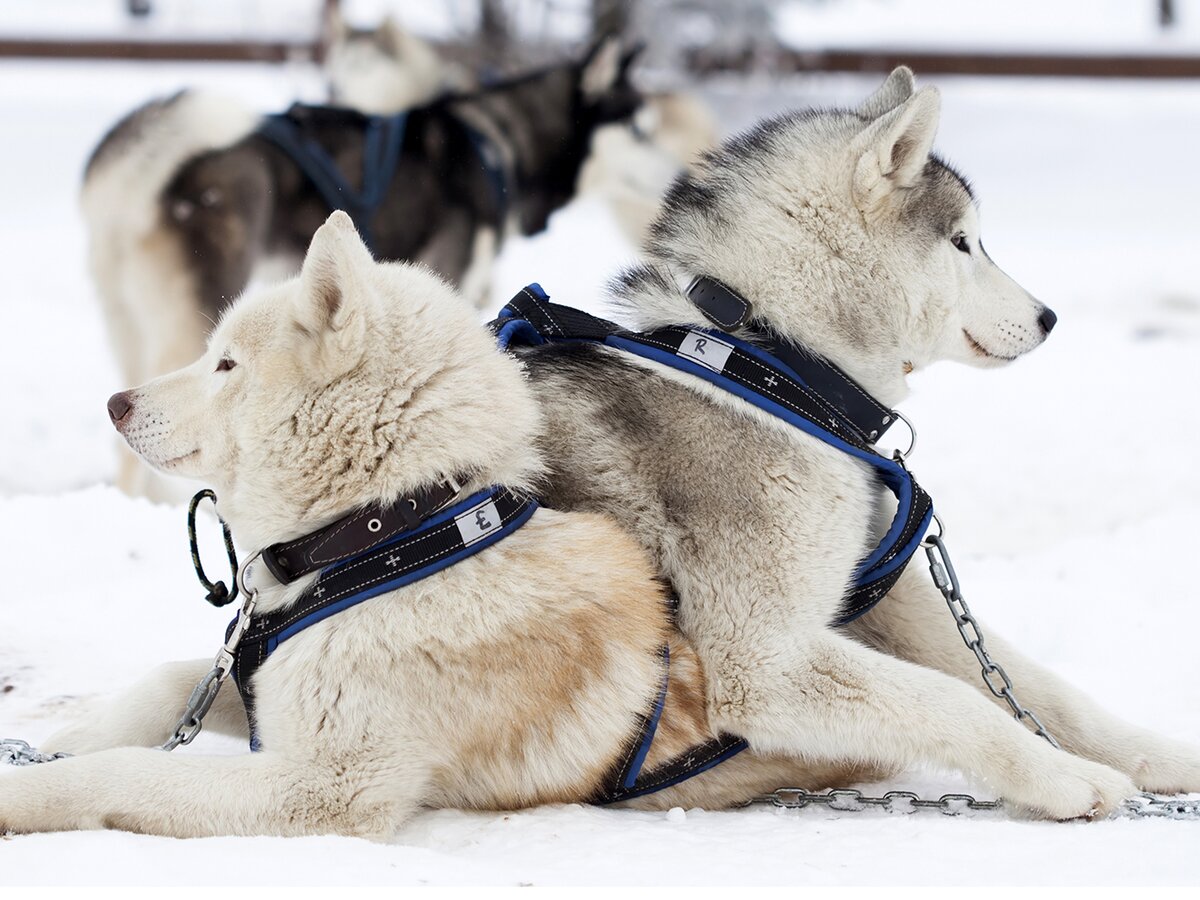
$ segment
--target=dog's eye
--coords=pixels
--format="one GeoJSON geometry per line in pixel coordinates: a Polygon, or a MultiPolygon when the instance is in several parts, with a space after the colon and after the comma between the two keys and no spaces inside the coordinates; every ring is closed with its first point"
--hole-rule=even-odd
{"type": "Polygon", "coordinates": [[[234,368],[237,364],[235,361],[227,357],[223,357],[219,361],[216,367],[215,371],[219,372],[228,371],[234,368]]]}
{"type": "Polygon", "coordinates": [[[970,254],[971,250],[965,234],[960,232],[953,236],[951,240],[954,247],[964,253],[970,254]]]}

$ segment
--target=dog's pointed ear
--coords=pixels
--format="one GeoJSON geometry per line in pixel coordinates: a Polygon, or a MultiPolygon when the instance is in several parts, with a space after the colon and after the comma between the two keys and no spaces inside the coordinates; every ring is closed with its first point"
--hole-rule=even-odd
{"type": "Polygon", "coordinates": [[[878,212],[895,191],[911,187],[916,183],[929,158],[939,121],[940,97],[935,87],[926,87],[919,90],[894,110],[885,114],[868,126],[852,145],[856,158],[852,187],[855,203],[864,214],[869,216],[878,212]]]}
{"type": "Polygon", "coordinates": [[[366,303],[367,277],[375,263],[357,232],[350,216],[341,210],[333,212],[313,236],[301,270],[301,293],[300,308],[297,312],[297,324],[302,330],[314,335],[337,333],[350,340],[365,327],[362,307],[366,303]]]}
{"type": "Polygon", "coordinates": [[[895,68],[881,86],[858,107],[858,114],[872,121],[893,110],[911,97],[915,89],[915,81],[913,71],[905,65],[895,68]]]}
{"type": "Polygon", "coordinates": [[[341,42],[349,37],[350,29],[343,16],[338,4],[326,4],[325,22],[326,32],[331,42],[341,42]]]}
{"type": "Polygon", "coordinates": [[[586,100],[590,101],[598,99],[612,89],[618,82],[624,70],[620,39],[615,36],[608,36],[595,43],[584,59],[580,72],[579,80],[580,90],[586,100]]]}
{"type": "Polygon", "coordinates": [[[408,35],[392,15],[387,14],[373,36],[376,44],[393,59],[402,59],[407,48],[408,35]]]}

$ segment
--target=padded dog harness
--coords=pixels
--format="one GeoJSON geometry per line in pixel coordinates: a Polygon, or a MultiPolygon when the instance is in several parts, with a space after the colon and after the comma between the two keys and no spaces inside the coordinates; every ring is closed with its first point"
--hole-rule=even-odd
{"type": "MultiPolygon", "coordinates": [[[[842,625],[864,614],[890,591],[921,542],[933,516],[932,502],[900,460],[882,456],[871,445],[898,416],[872,398],[865,390],[829,362],[807,355],[795,347],[773,342],[773,354],[722,331],[686,326],[671,326],[644,333],[633,332],[583,312],[552,303],[539,284],[531,284],[511,301],[492,324],[501,346],[579,341],[604,344],[706,380],[866,464],[897,499],[898,511],[885,535],[859,566],[835,624],[842,625]]],[[[698,279],[688,294],[711,317],[735,326],[747,325],[750,303],[714,279],[698,279]]]]}
{"type": "MultiPolygon", "coordinates": [[[[477,493],[452,506],[447,506],[458,493],[457,481],[448,479],[385,507],[374,503],[308,535],[268,547],[259,554],[264,565],[281,584],[289,584],[306,575],[320,571],[317,579],[294,604],[273,612],[253,615],[234,653],[232,673],[249,717],[252,751],[262,749],[255,720],[251,678],[281,644],[314,624],[365,601],[427,577],[485,549],[515,531],[533,515],[538,503],[497,487],[477,493]]],[[[643,775],[641,771],[650,749],[668,694],[669,650],[665,645],[660,652],[664,674],[649,714],[640,716],[634,740],[606,780],[609,784],[592,802],[609,803],[655,791],[717,764],[745,747],[742,741],[725,735],[643,775]]],[[[227,631],[227,638],[237,622],[236,618],[227,631]]]]}
{"type": "MultiPolygon", "coordinates": [[[[318,622],[383,593],[419,581],[489,547],[521,527],[535,512],[538,503],[498,487],[477,493],[447,508],[436,510],[432,498],[425,509],[419,512],[408,497],[388,508],[374,506],[352,514],[304,538],[268,548],[261,557],[277,579],[286,584],[319,569],[319,577],[295,603],[276,611],[254,615],[236,650],[232,672],[250,719],[251,750],[261,749],[254,718],[254,700],[251,678],[278,646],[318,622]],[[416,527],[396,531],[396,524],[418,517],[416,527]]],[[[418,497],[437,497],[427,492],[418,497]]]]}
{"type": "MultiPolygon", "coordinates": [[[[371,223],[384,201],[398,164],[405,137],[408,111],[389,116],[367,115],[348,108],[301,104],[294,104],[287,112],[264,116],[255,133],[279,148],[293,161],[322,197],[330,211],[343,210],[349,214],[368,248],[375,252],[371,223]],[[315,136],[314,117],[335,115],[345,120],[344,127],[361,129],[364,133],[363,164],[360,190],[354,191],[350,182],[315,136]]],[[[498,213],[498,221],[502,224],[507,213],[508,192],[503,156],[482,131],[470,126],[458,116],[450,116],[462,127],[488,181],[498,213]]]]}

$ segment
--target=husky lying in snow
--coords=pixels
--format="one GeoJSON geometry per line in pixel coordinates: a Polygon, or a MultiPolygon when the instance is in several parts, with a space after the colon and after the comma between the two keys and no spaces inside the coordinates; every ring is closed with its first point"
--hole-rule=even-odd
{"type": "MultiPolygon", "coordinates": [[[[1163,792],[1200,791],[1200,750],[1125,723],[991,635],[988,647],[1013,677],[1023,702],[1038,713],[1067,752],[1057,751],[1012,719],[987,690],[924,566],[915,562],[875,610],[844,628],[832,627],[859,564],[892,515],[868,466],[698,378],[605,346],[549,343],[521,353],[543,407],[549,476],[543,500],[554,508],[609,513],[634,534],[679,596],[679,622],[703,663],[713,728],[745,737],[757,751],[816,759],[869,762],[892,772],[920,762],[955,768],[983,781],[1007,801],[1057,819],[1106,813],[1138,788],[1163,792]]],[[[979,217],[967,183],[930,152],[940,116],[936,89],[915,90],[911,71],[901,67],[857,110],[804,111],[765,122],[709,155],[699,175],[681,178],[670,191],[647,247],[650,263],[625,271],[614,283],[615,301],[639,330],[676,324],[712,327],[683,288],[697,275],[718,279],[753,304],[753,320],[767,331],[830,360],[890,408],[906,395],[906,375],[940,358],[996,368],[1040,346],[1054,323],[1053,314],[999,270],[981,246],[979,217]]],[[[570,304],[569,286],[554,297],[570,304]]]]}
{"type": "MultiPolygon", "coordinates": [[[[605,516],[540,509],[513,535],[441,572],[338,613],[283,643],[252,677],[256,728],[263,750],[243,756],[204,757],[147,749],[162,743],[209,660],[165,665],[99,714],[51,738],[48,746],[82,755],[0,776],[0,833],[107,827],[175,836],[340,833],[387,838],[420,806],[507,809],[549,802],[584,802],[595,796],[629,748],[663,681],[660,647],[669,642],[671,680],[646,771],[711,738],[703,677],[694,653],[674,630],[662,589],[642,551],[605,516]]],[[[113,399],[115,423],[133,449],[160,471],[208,480],[220,495],[220,511],[245,547],[257,548],[302,535],[370,502],[391,502],[452,472],[470,473],[461,495],[495,484],[533,492],[543,471],[534,447],[542,420],[517,361],[499,352],[468,306],[445,284],[416,266],[374,263],[345,215],[337,212],[316,234],[299,278],[240,301],[226,313],[198,362],[113,399]]],[[[631,802],[637,806],[726,805],[786,782],[816,787],[863,778],[869,769],[855,764],[806,762],[744,753],[680,786],[631,802]]],[[[204,724],[209,728],[247,735],[247,715],[232,683],[218,697],[204,724]]],[[[258,612],[287,607],[312,583],[312,577],[259,594],[258,612]]]]}
{"type": "MultiPolygon", "coordinates": [[[[294,270],[315,230],[329,214],[329,204],[291,156],[262,134],[263,118],[227,100],[200,93],[185,92],[134,111],[104,138],[87,165],[81,200],[89,231],[91,270],[104,307],[113,345],[126,382],[134,385],[184,365],[201,352],[209,324],[262,266],[294,270]]],[[[527,235],[543,229],[550,214],[570,199],[594,128],[632,116],[641,100],[626,78],[632,59],[614,40],[596,46],[586,58],[412,110],[405,121],[397,165],[370,223],[377,256],[425,262],[478,302],[487,297],[491,264],[505,235],[514,228],[527,235]]],[[[356,191],[370,145],[365,119],[355,111],[312,107],[296,113],[305,138],[314,137],[356,191]]],[[[132,493],[142,486],[129,458],[118,483],[132,493]]]]}

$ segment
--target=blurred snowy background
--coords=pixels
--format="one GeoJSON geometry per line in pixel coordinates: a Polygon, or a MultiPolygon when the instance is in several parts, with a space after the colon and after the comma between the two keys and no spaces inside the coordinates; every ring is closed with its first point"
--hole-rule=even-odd
{"type": "MultiPolygon", "coordinates": [[[[988,249],[1000,265],[1059,314],[1060,324],[1044,348],[1002,372],[982,372],[940,365],[916,376],[904,411],[921,432],[913,466],[935,499],[971,603],[983,620],[1132,720],[1200,742],[1200,603],[1190,571],[1200,496],[1195,392],[1200,388],[1200,77],[1200,3],[1195,0],[1008,0],[782,0],[778,2],[525,0],[418,2],[342,2],[345,18],[367,28],[389,12],[404,26],[462,56],[485,42],[507,69],[576,52],[603,18],[650,42],[639,77],[646,85],[691,90],[711,106],[726,134],[782,109],[857,102],[875,87],[895,54],[927,60],[917,79],[942,89],[944,110],[937,148],[971,177],[979,194],[988,249]],[[953,74],[958,71],[1086,69],[1095,77],[953,74]],[[1104,78],[1105,59],[1115,65],[1193,77],[1104,78]]],[[[37,740],[161,660],[211,655],[229,615],[204,605],[187,556],[183,508],[127,498],[112,487],[117,445],[103,404],[120,385],[88,274],[77,195],[86,155],[113,121],[147,99],[188,86],[213,86],[267,111],[325,98],[325,81],[310,51],[321,29],[321,3],[278,0],[149,0],[150,15],[133,18],[119,0],[50,0],[0,7],[0,261],[6,313],[0,367],[7,408],[0,451],[0,560],[8,581],[0,599],[0,735],[37,740]],[[284,58],[279,63],[30,58],[56,46],[130,42],[227,44],[284,58]]],[[[1086,825],[756,809],[659,815],[566,806],[502,815],[440,811],[419,816],[390,847],[337,839],[178,842],[116,834],[51,835],[0,840],[0,882],[591,883],[1197,883],[1193,824],[1119,821],[1086,825]]],[[[505,245],[492,281],[495,306],[529,281],[540,280],[557,300],[600,311],[604,279],[637,254],[602,201],[583,197],[553,216],[545,233],[505,245]]],[[[915,772],[873,789],[910,786],[935,794],[966,786],[945,773],[915,772]]],[[[204,735],[188,752],[242,752],[230,743],[204,735]]]]}

